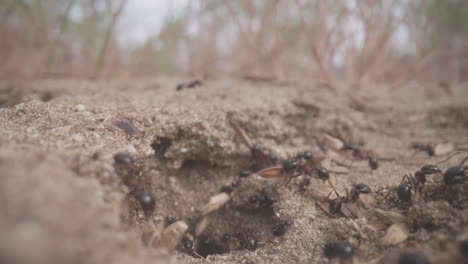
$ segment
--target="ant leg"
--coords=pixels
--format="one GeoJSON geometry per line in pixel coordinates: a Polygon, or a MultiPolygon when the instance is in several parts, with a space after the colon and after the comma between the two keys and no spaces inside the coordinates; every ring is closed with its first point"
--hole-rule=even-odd
{"type": "Polygon", "coordinates": [[[468,155],[460,162],[459,166],[462,166],[468,159],[468,155]]]}
{"type": "Polygon", "coordinates": [[[406,173],[400,182],[399,185],[401,185],[405,180],[405,179],[409,180],[409,177],[406,173]]]}
{"type": "Polygon", "coordinates": [[[415,150],[409,157],[409,158],[413,158],[419,151],[420,150],[415,150]]]}
{"type": "Polygon", "coordinates": [[[344,160],[339,163],[341,163],[340,165],[342,164],[346,166],[347,167],[352,167],[352,160],[350,159],[350,157],[351,156],[347,155],[344,160]],[[345,163],[349,160],[350,160],[351,160],[351,163],[351,165],[350,163],[349,165],[345,163]]]}
{"type": "Polygon", "coordinates": [[[415,194],[415,196],[417,195],[419,200],[420,196],[420,194],[416,179],[410,174],[410,176],[408,176],[408,178],[410,182],[411,187],[413,190],[415,194]]]}
{"type": "Polygon", "coordinates": [[[445,159],[442,161],[436,163],[436,165],[438,165],[442,163],[444,163],[451,159],[453,157],[457,155],[463,153],[461,152],[457,152],[459,151],[455,152],[450,155],[445,159]]]}
{"type": "MultiPolygon", "coordinates": [[[[398,187],[393,191],[389,191],[384,197],[384,199],[388,199],[387,198],[392,192],[396,192],[398,187]]],[[[407,175],[405,174],[402,179],[398,185],[398,186],[402,184],[407,177],[407,175]]]]}
{"type": "Polygon", "coordinates": [[[335,188],[333,190],[339,199],[340,198],[342,197],[338,194],[338,193],[335,188]]]}
{"type": "Polygon", "coordinates": [[[390,189],[384,197],[384,199],[388,199],[387,198],[392,192],[396,192],[396,189],[392,191],[390,189]]]}

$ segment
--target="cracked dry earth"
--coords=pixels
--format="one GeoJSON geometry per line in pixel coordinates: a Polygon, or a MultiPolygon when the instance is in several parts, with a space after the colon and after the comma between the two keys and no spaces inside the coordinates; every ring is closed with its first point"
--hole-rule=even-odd
{"type": "MultiPolygon", "coordinates": [[[[410,205],[399,202],[394,191],[405,174],[414,172],[424,165],[441,161],[457,150],[466,150],[468,141],[468,87],[459,85],[444,89],[434,84],[409,86],[397,90],[382,86],[370,86],[356,89],[340,84],[335,94],[318,83],[254,83],[235,80],[208,80],[193,89],[175,90],[181,79],[161,79],[145,81],[49,81],[1,83],[0,96],[0,263],[327,263],[322,246],[329,241],[346,240],[355,248],[354,258],[343,261],[350,263],[397,263],[402,252],[420,252],[433,263],[467,263],[460,246],[468,237],[468,189],[466,183],[450,186],[444,184],[441,174],[430,175],[422,192],[410,205]],[[304,175],[295,178],[285,187],[251,176],[242,179],[230,195],[231,200],[209,215],[209,224],[198,238],[196,249],[207,258],[200,258],[180,246],[172,253],[145,244],[143,239],[153,218],[182,220],[189,226],[188,231],[193,237],[195,227],[201,217],[200,208],[223,187],[239,179],[239,171],[254,168],[256,164],[248,149],[235,134],[231,121],[243,128],[253,142],[271,151],[280,161],[309,149],[315,155],[329,155],[322,165],[331,171],[331,178],[339,194],[359,183],[367,183],[374,192],[362,197],[363,203],[356,217],[330,216],[319,206],[331,189],[328,182],[311,176],[309,185],[304,185],[304,175]],[[146,191],[153,194],[156,202],[152,216],[146,216],[122,177],[122,172],[114,163],[114,154],[127,151],[136,161],[129,173],[146,191]],[[325,134],[340,135],[348,141],[374,151],[380,160],[378,170],[371,170],[365,161],[352,161],[350,154],[331,150],[332,146],[323,141],[325,134]],[[256,238],[256,248],[225,249],[223,235],[238,232],[256,238]],[[416,142],[433,145],[450,143],[452,147],[434,156],[410,148],[416,142]],[[277,199],[264,208],[253,209],[249,197],[270,193],[277,199]],[[132,121],[137,130],[131,136],[115,124],[119,118],[132,121]],[[292,221],[281,236],[273,236],[273,231],[279,220],[292,221]]],[[[461,154],[438,166],[443,170],[458,164],[466,155],[461,154]]]]}

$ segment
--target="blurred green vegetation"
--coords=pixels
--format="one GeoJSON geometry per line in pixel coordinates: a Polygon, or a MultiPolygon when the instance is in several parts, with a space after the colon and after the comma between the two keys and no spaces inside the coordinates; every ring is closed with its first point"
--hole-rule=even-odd
{"type": "Polygon", "coordinates": [[[435,0],[365,0],[361,1],[321,0],[268,1],[252,0],[206,0],[190,1],[176,14],[169,14],[159,33],[147,37],[146,42],[136,45],[123,45],[119,41],[119,19],[126,14],[124,10],[129,0],[0,0],[0,29],[3,36],[0,40],[0,76],[11,78],[127,78],[153,76],[160,74],[189,74],[203,77],[225,74],[249,78],[262,78],[286,80],[309,78],[317,78],[331,84],[336,81],[343,80],[359,85],[366,82],[390,82],[397,86],[413,80],[432,80],[465,81],[468,75],[468,1],[460,0],[441,1],[435,0]]]}

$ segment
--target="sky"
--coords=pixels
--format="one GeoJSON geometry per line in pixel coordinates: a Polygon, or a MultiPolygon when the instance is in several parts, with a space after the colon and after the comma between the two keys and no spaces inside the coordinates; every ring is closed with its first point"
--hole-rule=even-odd
{"type": "MultiPolygon", "coordinates": [[[[178,14],[189,2],[195,0],[129,0],[126,6],[118,26],[119,34],[118,33],[120,43],[132,47],[142,44],[150,37],[156,35],[161,29],[166,18],[170,16],[178,14]]],[[[360,48],[364,40],[364,29],[361,22],[351,17],[348,22],[347,26],[345,30],[351,32],[355,32],[355,38],[351,41],[360,48]]],[[[406,28],[401,27],[396,30],[393,40],[399,49],[410,51],[411,45],[408,45],[409,33],[406,28]]],[[[344,63],[344,47],[342,51],[338,51],[333,62],[337,65],[344,63]]],[[[349,0],[349,3],[352,7],[355,0],[349,0]]],[[[402,10],[395,10],[397,16],[402,10]]]]}
{"type": "Polygon", "coordinates": [[[141,44],[150,36],[159,32],[163,24],[165,18],[182,10],[182,8],[191,0],[129,0],[125,9],[119,25],[119,29],[124,32],[120,32],[121,40],[125,43],[141,44]]]}

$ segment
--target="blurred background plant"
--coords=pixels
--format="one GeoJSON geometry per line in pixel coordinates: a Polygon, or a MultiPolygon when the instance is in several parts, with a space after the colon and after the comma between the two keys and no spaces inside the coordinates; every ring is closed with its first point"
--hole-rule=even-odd
{"type": "Polygon", "coordinates": [[[223,75],[262,80],[275,80],[320,79],[330,85],[339,81],[345,81],[357,86],[367,83],[386,82],[398,87],[411,81],[461,82],[468,80],[468,1],[462,0],[309,0],[235,0],[207,0],[179,1],[177,6],[167,11],[158,31],[144,36],[144,41],[135,41],[126,37],[132,28],[122,22],[132,15],[128,8],[146,1],[142,0],[0,0],[0,77],[12,79],[33,78],[130,78],[153,77],[158,75],[179,74],[207,77],[223,75]]]}

